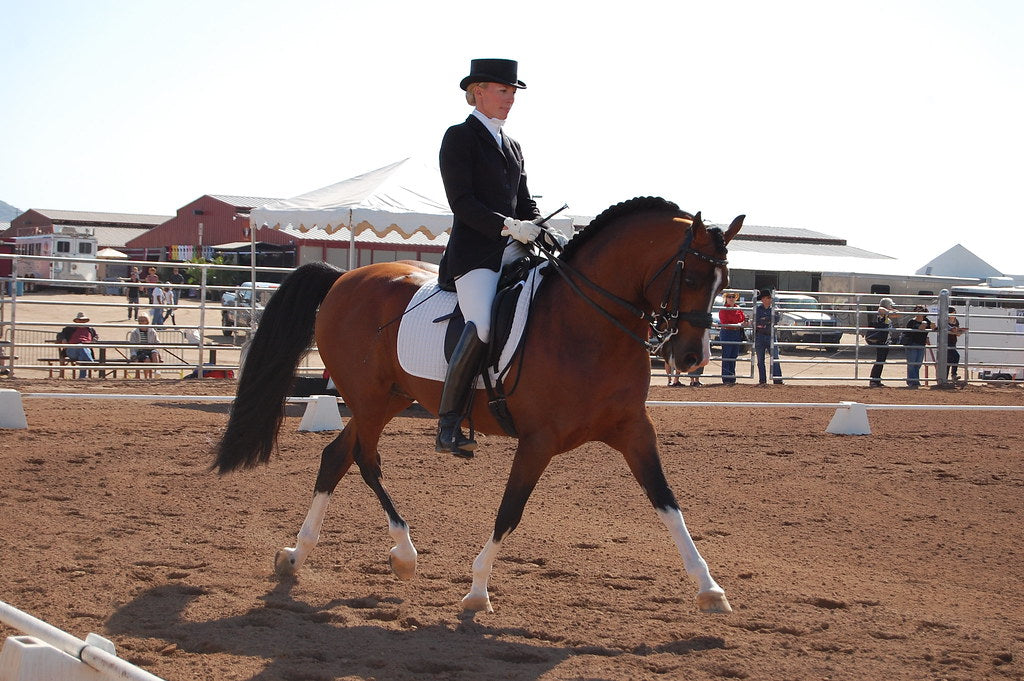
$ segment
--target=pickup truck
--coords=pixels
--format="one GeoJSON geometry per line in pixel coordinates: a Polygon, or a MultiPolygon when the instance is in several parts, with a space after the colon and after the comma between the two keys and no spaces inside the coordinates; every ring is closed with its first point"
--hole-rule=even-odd
{"type": "Polygon", "coordinates": [[[254,328],[258,325],[262,312],[270,298],[280,285],[272,282],[256,282],[256,301],[254,309],[252,294],[253,287],[251,282],[245,282],[237,287],[232,291],[225,292],[221,297],[223,335],[232,337],[235,328],[242,328],[247,331],[254,328]]]}
{"type": "Polygon", "coordinates": [[[839,328],[838,320],[825,311],[821,303],[813,296],[793,294],[777,294],[773,302],[781,315],[776,328],[777,341],[789,343],[820,343],[837,344],[841,342],[843,330],[839,328]]]}

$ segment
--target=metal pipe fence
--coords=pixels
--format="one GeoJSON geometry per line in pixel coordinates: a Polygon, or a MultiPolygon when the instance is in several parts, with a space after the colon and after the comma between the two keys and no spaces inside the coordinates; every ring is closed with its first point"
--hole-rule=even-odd
{"type": "MultiPolygon", "coordinates": [[[[226,375],[238,370],[246,343],[262,310],[258,296],[249,295],[247,300],[227,307],[221,302],[226,293],[236,293],[260,277],[283,278],[291,269],[187,262],[118,260],[113,263],[123,269],[135,264],[144,272],[151,266],[165,273],[174,267],[188,272],[191,283],[168,284],[166,275],[159,277],[159,287],[178,292],[173,301],[158,305],[148,301],[144,292],[156,285],[152,282],[131,282],[124,277],[113,280],[84,282],[18,276],[18,260],[62,260],[54,257],[0,254],[0,258],[12,261],[12,276],[0,279],[0,374],[34,377],[59,378],[82,371],[100,377],[156,372],[180,376],[226,375]],[[58,342],[57,333],[74,323],[68,313],[68,307],[102,319],[87,323],[97,331],[100,341],[88,345],[94,356],[94,362],[71,362],[62,351],[72,344],[58,342]],[[158,308],[167,315],[166,323],[154,323],[159,342],[155,345],[130,343],[129,335],[138,325],[133,320],[122,321],[126,310],[133,308],[136,314],[149,315],[151,308],[158,308]],[[159,350],[161,363],[135,361],[137,349],[159,350]],[[132,304],[125,293],[132,287],[141,290],[138,303],[132,304]],[[228,315],[234,320],[229,324],[223,323],[228,315]]],[[[299,373],[321,373],[324,369],[314,346],[300,365],[299,373]]],[[[97,258],[62,258],[75,263],[112,263],[97,258]]]]}
{"type": "MultiPolygon", "coordinates": [[[[954,383],[947,373],[951,348],[960,352],[961,384],[1024,381],[1024,297],[955,296],[945,289],[936,296],[827,292],[774,291],[773,306],[779,319],[774,326],[765,356],[766,379],[771,381],[770,356],[778,351],[784,381],[828,382],[871,381],[870,371],[876,362],[876,346],[866,343],[866,334],[873,329],[868,320],[876,314],[881,298],[892,298],[900,313],[894,322],[885,362],[889,372],[888,381],[896,380],[894,369],[907,364],[901,336],[916,304],[926,306],[926,316],[938,327],[929,333],[922,382],[949,385],[954,383]],[[950,315],[958,320],[963,333],[954,344],[950,343],[950,315]],[[951,307],[956,309],[952,315],[946,311],[951,307]]],[[[744,341],[723,341],[718,338],[720,301],[713,306],[712,355],[710,366],[696,375],[721,379],[721,347],[738,346],[737,377],[756,380],[758,373],[752,326],[757,300],[757,291],[738,291],[742,301],[739,306],[747,318],[744,341]]],[[[667,371],[655,374],[671,379],[667,371]]]]}
{"type": "MultiPolygon", "coordinates": [[[[947,368],[950,359],[949,314],[936,314],[953,306],[963,332],[954,345],[960,355],[961,383],[1024,382],[1024,298],[950,295],[945,289],[936,296],[891,295],[835,292],[775,291],[774,306],[777,315],[765,360],[777,351],[785,382],[869,382],[877,346],[866,344],[865,336],[882,297],[892,298],[900,310],[885,363],[889,382],[898,378],[899,367],[907,366],[899,335],[915,305],[924,305],[937,328],[928,335],[922,381],[948,385],[947,368]]],[[[291,269],[192,262],[117,260],[116,265],[188,270],[190,284],[160,284],[180,292],[176,303],[163,306],[171,322],[160,325],[161,346],[171,350],[159,365],[130,361],[135,350],[152,346],[129,344],[127,335],[137,325],[120,321],[92,323],[108,346],[104,362],[85,368],[91,372],[154,370],[180,374],[238,370],[243,347],[260,315],[257,295],[249,296],[248,307],[232,306],[231,311],[245,310],[248,324],[224,324],[225,306],[220,303],[224,294],[238,291],[238,283],[223,283],[226,276],[246,280],[253,291],[260,277],[280,278],[291,269]],[[175,324],[178,312],[189,321],[175,324]]],[[[130,287],[145,289],[154,285],[150,282],[110,281],[83,282],[17,276],[19,259],[57,260],[53,257],[0,254],[0,259],[12,260],[13,275],[0,280],[0,373],[57,376],[71,367],[62,364],[56,334],[71,321],[41,321],[24,311],[52,306],[55,312],[70,305],[87,312],[126,307],[125,292],[130,287]],[[83,299],[73,295],[39,295],[44,286],[63,287],[92,287],[112,300],[83,299]]],[[[744,341],[724,341],[719,338],[718,312],[723,306],[718,299],[713,309],[711,364],[696,376],[721,379],[722,347],[737,345],[736,378],[756,381],[758,374],[752,327],[757,291],[738,291],[746,321],[744,341]]],[[[299,372],[318,373],[324,369],[316,349],[312,347],[299,372]]],[[[111,262],[93,258],[66,258],[74,262],[111,262]]],[[[668,373],[655,367],[654,376],[668,377],[668,373]]],[[[140,299],[139,309],[145,311],[151,305],[140,299]]]]}

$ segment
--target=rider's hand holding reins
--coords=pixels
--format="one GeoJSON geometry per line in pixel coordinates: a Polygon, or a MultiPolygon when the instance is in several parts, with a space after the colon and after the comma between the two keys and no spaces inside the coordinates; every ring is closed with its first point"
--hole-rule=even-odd
{"type": "Polygon", "coordinates": [[[518,220],[507,216],[504,221],[504,227],[501,232],[501,236],[510,236],[514,239],[524,244],[529,244],[540,234],[541,230],[540,226],[532,222],[518,220]]]}

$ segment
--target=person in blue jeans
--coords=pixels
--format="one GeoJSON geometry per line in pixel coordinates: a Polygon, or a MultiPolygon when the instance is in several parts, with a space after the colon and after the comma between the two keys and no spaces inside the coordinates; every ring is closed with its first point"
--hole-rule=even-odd
{"type": "Polygon", "coordinates": [[[770,349],[771,359],[771,371],[774,384],[783,384],[782,375],[779,359],[778,346],[772,343],[774,328],[779,320],[779,315],[772,305],[773,301],[771,290],[762,290],[759,296],[760,304],[755,307],[754,322],[754,348],[757,358],[757,364],[759,379],[759,386],[767,383],[765,359],[766,354],[770,349]]]}
{"type": "Polygon", "coordinates": [[[906,323],[907,330],[903,332],[902,339],[907,365],[907,388],[916,389],[920,387],[920,368],[923,363],[928,332],[935,329],[935,324],[926,317],[927,308],[921,305],[916,305],[913,309],[915,316],[906,323]]]}
{"type": "Polygon", "coordinates": [[[722,382],[727,385],[732,385],[736,384],[735,365],[744,337],[743,328],[747,321],[744,311],[738,307],[738,292],[725,292],[724,297],[724,307],[718,312],[720,329],[719,337],[722,344],[722,357],[721,361],[722,373],[722,382]]]}

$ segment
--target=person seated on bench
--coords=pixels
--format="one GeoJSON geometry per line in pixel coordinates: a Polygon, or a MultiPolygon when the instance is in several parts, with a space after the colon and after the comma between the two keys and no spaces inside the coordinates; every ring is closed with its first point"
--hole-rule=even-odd
{"type": "MultiPolygon", "coordinates": [[[[143,314],[138,316],[138,328],[131,330],[128,341],[133,345],[138,344],[158,345],[159,341],[156,331],[150,326],[148,317],[143,314]]],[[[161,354],[157,349],[139,348],[132,348],[132,362],[141,362],[157,363],[162,362],[161,354]]],[[[153,369],[148,369],[144,372],[146,378],[153,378],[153,369]]],[[[135,376],[138,377],[138,369],[135,376]]]]}
{"type": "MultiPolygon", "coordinates": [[[[88,316],[83,312],[79,312],[73,320],[74,326],[65,327],[61,333],[65,342],[69,344],[87,344],[99,340],[98,334],[94,328],[85,325],[90,321],[88,316]]],[[[76,362],[88,361],[93,363],[94,357],[90,348],[82,347],[66,347],[64,355],[70,360],[76,362]]],[[[79,378],[85,378],[88,370],[82,369],[79,373],[79,378]]]]}

